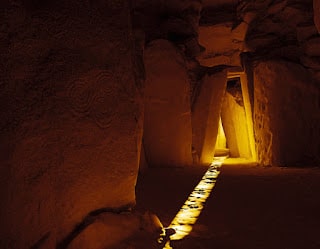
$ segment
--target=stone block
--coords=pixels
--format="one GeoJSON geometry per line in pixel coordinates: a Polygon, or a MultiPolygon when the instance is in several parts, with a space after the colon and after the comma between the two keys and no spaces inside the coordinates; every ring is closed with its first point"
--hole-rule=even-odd
{"type": "Polygon", "coordinates": [[[248,132],[247,119],[245,109],[243,105],[239,105],[234,97],[230,93],[226,92],[223,101],[221,112],[221,118],[227,141],[230,154],[230,157],[238,157],[250,159],[252,156],[249,141],[249,136],[248,132]]]}
{"type": "Polygon", "coordinates": [[[319,164],[319,150],[320,146],[318,138],[320,133],[319,123],[320,119],[320,113],[318,100],[320,95],[319,89],[312,80],[307,70],[300,65],[284,61],[268,61],[258,63],[254,70],[254,123],[257,153],[260,163],[267,165],[293,166],[302,165],[306,166],[310,165],[314,166],[319,164]]]}
{"type": "Polygon", "coordinates": [[[206,75],[203,79],[199,94],[194,104],[192,116],[193,138],[193,146],[197,154],[198,154],[200,163],[205,164],[210,164],[213,159],[215,148],[219,125],[220,113],[223,97],[225,91],[227,79],[227,74],[226,69],[222,71],[211,75],[206,75]]]}
{"type": "Polygon", "coordinates": [[[52,248],[63,238],[91,211],[107,207],[117,207],[134,203],[140,141],[141,105],[138,100],[139,90],[136,85],[133,64],[132,38],[129,20],[130,14],[128,1],[95,2],[88,6],[82,1],[60,1],[54,5],[48,2],[40,4],[33,2],[26,5],[9,5],[2,23],[8,27],[8,33],[13,34],[7,44],[10,48],[10,52],[0,58],[0,65],[6,64],[5,74],[1,74],[0,147],[1,180],[0,184],[1,194],[0,221],[1,239],[0,247],[5,249],[52,248]]]}
{"type": "Polygon", "coordinates": [[[184,166],[192,164],[191,146],[192,142],[191,116],[190,97],[190,84],[186,69],[183,55],[172,43],[166,40],[155,40],[146,48],[144,57],[146,73],[145,102],[144,143],[145,155],[149,166],[184,166]]]}

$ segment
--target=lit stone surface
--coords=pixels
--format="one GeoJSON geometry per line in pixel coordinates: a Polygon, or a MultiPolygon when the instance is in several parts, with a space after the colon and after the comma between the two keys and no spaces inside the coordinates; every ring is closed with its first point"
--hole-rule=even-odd
{"type": "Polygon", "coordinates": [[[144,148],[147,161],[150,166],[184,166],[192,164],[191,148],[192,138],[191,120],[190,99],[190,89],[188,76],[185,67],[184,59],[180,51],[171,43],[165,40],[156,40],[149,45],[145,52],[146,82],[145,94],[144,139],[144,148]]]}
{"type": "Polygon", "coordinates": [[[245,110],[243,105],[239,105],[234,98],[230,93],[226,92],[225,94],[221,111],[221,117],[226,137],[228,143],[228,147],[230,152],[230,156],[232,157],[251,158],[252,155],[249,144],[249,139],[247,122],[245,110]]]}
{"type": "Polygon", "coordinates": [[[319,144],[320,126],[319,128],[320,114],[319,106],[317,102],[319,98],[319,90],[308,74],[308,71],[299,65],[283,61],[269,61],[259,63],[254,69],[254,79],[255,83],[254,98],[254,117],[256,142],[258,157],[263,165],[281,165],[285,166],[304,165],[309,165],[313,166],[319,164],[320,159],[319,144]]]}
{"type": "MultiPolygon", "coordinates": [[[[307,166],[319,166],[319,93],[320,71],[319,35],[320,27],[319,0],[268,0],[262,1],[236,0],[175,0],[171,1],[81,0],[5,0],[0,2],[0,202],[0,249],[52,249],[91,211],[105,207],[117,207],[135,202],[135,187],[139,156],[145,154],[140,149],[143,122],[141,106],[143,102],[139,87],[143,87],[144,71],[142,56],[146,45],[152,44],[155,39],[164,39],[172,41],[158,47],[159,56],[153,60],[154,76],[162,92],[171,91],[167,98],[146,107],[153,110],[155,104],[168,103],[161,115],[153,120],[148,140],[155,155],[154,162],[161,164],[180,164],[184,166],[192,163],[191,154],[190,94],[189,83],[190,77],[193,87],[207,69],[198,65],[197,58],[202,66],[227,65],[249,66],[239,59],[241,54],[251,59],[255,66],[253,78],[248,70],[250,98],[255,97],[254,116],[256,143],[261,164],[307,166]],[[159,147],[153,147],[153,141],[161,145],[163,137],[167,141],[159,147]],[[198,28],[199,18],[209,21],[198,28]],[[198,45],[198,38],[207,50],[200,54],[203,48],[198,45]],[[160,137],[170,129],[171,134],[160,137]],[[186,69],[185,57],[190,63],[186,69]],[[280,58],[285,61],[272,63],[280,58]],[[132,39],[134,33],[140,37],[132,39]]],[[[147,169],[147,159],[141,161],[141,169],[147,169]]],[[[293,238],[292,233],[301,230],[293,228],[288,237],[293,238]]],[[[305,189],[315,189],[310,185],[305,189]]]]}
{"type": "Polygon", "coordinates": [[[213,159],[215,146],[218,132],[220,113],[223,97],[225,91],[227,79],[227,74],[226,69],[222,71],[211,75],[206,75],[203,80],[200,91],[193,108],[192,118],[193,138],[193,144],[195,151],[199,158],[199,162],[205,164],[210,164],[213,159]]]}
{"type": "Polygon", "coordinates": [[[240,66],[241,64],[239,55],[243,48],[243,43],[247,29],[247,25],[243,23],[236,28],[237,29],[232,30],[232,23],[230,22],[206,26],[199,26],[199,43],[206,49],[203,53],[197,57],[201,65],[211,67],[218,65],[227,65],[240,66]]]}
{"type": "Polygon", "coordinates": [[[119,214],[106,213],[99,215],[100,216],[82,232],[77,237],[68,247],[68,249],[100,249],[109,248],[118,244],[123,240],[128,238],[138,231],[140,226],[139,217],[131,214],[119,214]]]}

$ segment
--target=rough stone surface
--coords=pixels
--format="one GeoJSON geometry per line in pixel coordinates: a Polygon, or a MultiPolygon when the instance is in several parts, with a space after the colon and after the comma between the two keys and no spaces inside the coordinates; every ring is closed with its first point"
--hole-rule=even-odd
{"type": "Polygon", "coordinates": [[[304,46],[304,50],[305,54],[311,57],[320,57],[320,37],[316,37],[318,38],[309,39],[309,40],[305,42],[304,46]]]}
{"type": "Polygon", "coordinates": [[[203,0],[202,3],[204,7],[217,7],[227,5],[236,5],[238,1],[239,0],[203,0]]]}
{"type": "Polygon", "coordinates": [[[313,0],[313,4],[314,16],[314,22],[316,26],[319,33],[320,33],[320,0],[313,0]]]}
{"type": "Polygon", "coordinates": [[[320,113],[318,100],[320,96],[319,86],[311,80],[307,70],[297,64],[283,61],[268,61],[258,63],[254,70],[254,117],[257,152],[260,163],[267,165],[277,165],[286,166],[309,165],[314,166],[319,164],[320,147],[319,140],[320,128],[319,124],[320,118],[320,113]]]}
{"type": "Polygon", "coordinates": [[[211,67],[219,65],[226,65],[239,66],[241,65],[240,58],[240,53],[243,49],[243,42],[245,37],[247,26],[244,22],[236,28],[232,30],[232,22],[224,23],[206,26],[199,26],[199,42],[206,50],[197,57],[201,65],[211,67]]]}
{"type": "Polygon", "coordinates": [[[135,212],[135,213],[128,212],[119,214],[109,213],[103,213],[96,217],[94,221],[89,225],[72,241],[68,247],[68,249],[113,249],[123,249],[132,248],[137,249],[160,248],[157,240],[162,232],[163,227],[157,216],[149,212],[143,214],[135,212]]]}
{"type": "MultiPolygon", "coordinates": [[[[255,130],[259,159],[263,164],[310,165],[319,164],[319,99],[320,66],[319,45],[319,0],[270,0],[262,1],[240,0],[186,0],[129,1],[123,0],[57,0],[2,0],[0,4],[0,193],[1,200],[0,215],[0,248],[10,249],[39,248],[53,248],[91,211],[109,206],[116,207],[134,202],[134,188],[139,162],[139,155],[145,154],[140,149],[143,121],[142,108],[143,100],[138,88],[143,87],[144,69],[142,54],[145,44],[150,44],[158,52],[146,56],[152,76],[163,96],[147,102],[149,110],[165,103],[159,117],[155,116],[152,122],[148,143],[155,141],[161,144],[163,140],[155,140],[169,130],[171,134],[163,136],[167,141],[158,148],[145,146],[146,155],[152,150],[158,158],[167,158],[157,163],[186,165],[192,163],[191,153],[190,74],[196,83],[205,69],[199,65],[188,69],[188,77],[184,57],[193,62],[197,57],[203,66],[226,65],[240,65],[240,56],[243,51],[256,65],[254,69],[255,83],[250,77],[250,92],[255,85],[255,130]],[[156,39],[166,39],[172,43],[162,42],[161,47],[156,39]],[[199,45],[198,37],[206,50],[199,45]],[[291,62],[279,62],[280,58],[291,62]]],[[[140,165],[148,165],[142,160],[140,165]]]]}
{"type": "Polygon", "coordinates": [[[307,68],[312,69],[319,71],[320,71],[320,57],[313,57],[305,56],[301,56],[300,60],[302,65],[307,68]]]}
{"type": "Polygon", "coordinates": [[[238,16],[243,17],[247,13],[251,13],[253,9],[257,14],[250,21],[246,39],[246,48],[257,55],[272,58],[285,58],[292,61],[299,62],[299,58],[301,55],[301,43],[317,34],[313,21],[312,10],[312,1],[290,1],[276,1],[276,3],[271,3],[271,1],[265,1],[260,3],[253,1],[243,1],[242,8],[237,9],[239,10],[238,16]]]}
{"type": "Polygon", "coordinates": [[[130,29],[128,1],[60,1],[56,2],[44,1],[9,1],[1,3],[0,50],[1,77],[0,82],[1,115],[0,126],[0,183],[1,203],[0,212],[1,248],[8,249],[41,248],[52,248],[65,236],[91,211],[109,206],[116,207],[126,205],[135,201],[134,189],[138,170],[138,160],[140,107],[137,101],[138,91],[134,80],[133,49],[133,39],[130,29]]]}
{"type": "Polygon", "coordinates": [[[200,53],[201,48],[198,43],[197,38],[197,33],[201,7],[201,2],[197,0],[182,1],[178,0],[167,1],[161,0],[152,1],[138,0],[133,3],[135,11],[134,20],[135,27],[144,31],[146,35],[146,41],[150,42],[157,39],[166,39],[179,46],[190,58],[200,53]]]}
{"type": "Polygon", "coordinates": [[[213,159],[215,148],[216,140],[218,132],[220,113],[223,97],[225,91],[227,79],[227,71],[223,69],[223,71],[213,74],[205,76],[201,85],[200,91],[197,98],[193,108],[192,117],[193,139],[193,147],[199,158],[199,162],[202,164],[210,164],[213,159]]]}
{"type": "MultiPolygon", "coordinates": [[[[268,91],[283,93],[290,90],[284,90],[284,86],[289,87],[289,79],[283,79],[283,83],[274,76],[265,81],[264,70],[259,70],[259,73],[255,72],[255,77],[260,77],[264,79],[258,83],[254,83],[255,92],[256,90],[254,112],[259,115],[254,117],[256,140],[259,160],[267,164],[279,163],[283,164],[286,162],[294,164],[299,164],[298,156],[290,158],[295,152],[293,148],[296,143],[289,144],[292,148],[285,152],[282,139],[275,140],[274,136],[280,137],[278,130],[285,126],[292,126],[296,123],[298,128],[307,119],[306,117],[314,108],[310,102],[299,99],[315,98],[308,95],[312,95],[308,85],[310,81],[319,81],[318,72],[320,71],[319,48],[318,44],[319,34],[316,27],[313,12],[313,1],[308,0],[266,1],[248,1],[244,0],[239,2],[237,10],[237,17],[239,21],[244,20],[248,23],[248,28],[246,36],[246,47],[249,57],[254,58],[256,63],[267,60],[276,60],[283,59],[294,63],[284,66],[286,69],[283,75],[287,72],[294,78],[294,70],[300,65],[308,70],[299,69],[305,79],[293,80],[294,85],[299,83],[298,92],[303,92],[293,102],[301,102],[301,109],[294,107],[290,107],[301,113],[295,116],[290,114],[290,118],[283,119],[281,124],[274,122],[273,114],[267,115],[263,114],[264,111],[274,98],[281,99],[277,94],[269,95],[264,96],[268,91]],[[275,150],[284,157],[280,160],[278,154],[273,158],[275,150]],[[295,65],[292,69],[288,69],[291,65],[295,65]],[[267,126],[272,123],[272,129],[267,126]],[[276,129],[277,135],[273,134],[276,129]]],[[[272,104],[273,108],[271,113],[277,113],[275,106],[279,104],[278,108],[285,104],[280,101],[276,104],[272,104]]],[[[282,99],[289,99],[291,93],[287,92],[282,99]]],[[[313,94],[317,97],[318,92],[318,88],[316,87],[313,94]]],[[[315,146],[310,154],[315,155],[315,147],[318,145],[311,145],[315,146]]],[[[287,131],[287,134],[292,133],[295,128],[291,128],[291,131],[287,131]]],[[[288,102],[285,107],[290,109],[288,102]]],[[[308,161],[312,161],[314,156],[305,156],[313,158],[308,161]]],[[[297,149],[300,146],[295,145],[297,149]]]]}
{"type": "Polygon", "coordinates": [[[305,26],[301,26],[297,27],[297,39],[299,43],[301,43],[308,39],[312,37],[316,37],[318,32],[316,27],[313,25],[309,25],[305,26]]]}
{"type": "Polygon", "coordinates": [[[166,40],[154,40],[146,49],[144,59],[145,57],[146,78],[145,99],[144,146],[147,163],[151,166],[184,166],[192,164],[191,149],[192,139],[191,118],[190,95],[190,86],[183,55],[172,43],[166,40]]]}

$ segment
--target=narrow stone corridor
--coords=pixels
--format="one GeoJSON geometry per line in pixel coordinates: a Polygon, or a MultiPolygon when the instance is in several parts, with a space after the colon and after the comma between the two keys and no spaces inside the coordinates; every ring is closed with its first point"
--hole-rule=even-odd
{"type": "MultiPolygon", "coordinates": [[[[271,167],[258,167],[252,163],[240,162],[234,162],[229,158],[223,166],[215,187],[204,206],[203,210],[190,235],[179,241],[171,241],[172,249],[241,249],[312,249],[320,248],[320,239],[318,235],[320,231],[320,202],[317,197],[320,189],[320,170],[315,168],[304,169],[271,167]]],[[[187,168],[151,168],[141,174],[138,180],[137,191],[137,209],[143,210],[147,209],[157,214],[164,226],[168,226],[190,193],[206,171],[206,167],[191,167],[187,168]]]]}
{"type": "MultiPolygon", "coordinates": [[[[161,239],[166,241],[174,229],[163,229],[174,225],[173,219],[204,175],[214,156],[251,159],[257,163],[228,159],[222,168],[214,188],[190,234],[181,240],[172,241],[170,247],[176,249],[319,249],[320,169],[320,0],[26,0],[2,0],[0,6],[0,249],[162,249],[161,239]]],[[[193,198],[186,206],[195,207],[193,198]]]]}

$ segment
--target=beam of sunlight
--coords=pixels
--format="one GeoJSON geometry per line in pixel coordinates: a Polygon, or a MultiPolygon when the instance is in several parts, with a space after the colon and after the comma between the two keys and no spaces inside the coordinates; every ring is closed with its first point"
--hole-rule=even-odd
{"type": "MultiPolygon", "coordinates": [[[[203,209],[204,205],[212,190],[216,182],[216,180],[219,174],[219,169],[223,162],[226,157],[215,157],[209,168],[204,175],[201,180],[190,195],[183,205],[180,210],[172,221],[168,228],[172,228],[177,232],[170,236],[170,240],[180,240],[189,234],[192,230],[193,225],[195,224],[200,214],[203,209]]],[[[165,245],[164,249],[170,249],[169,240],[165,245]]]]}

